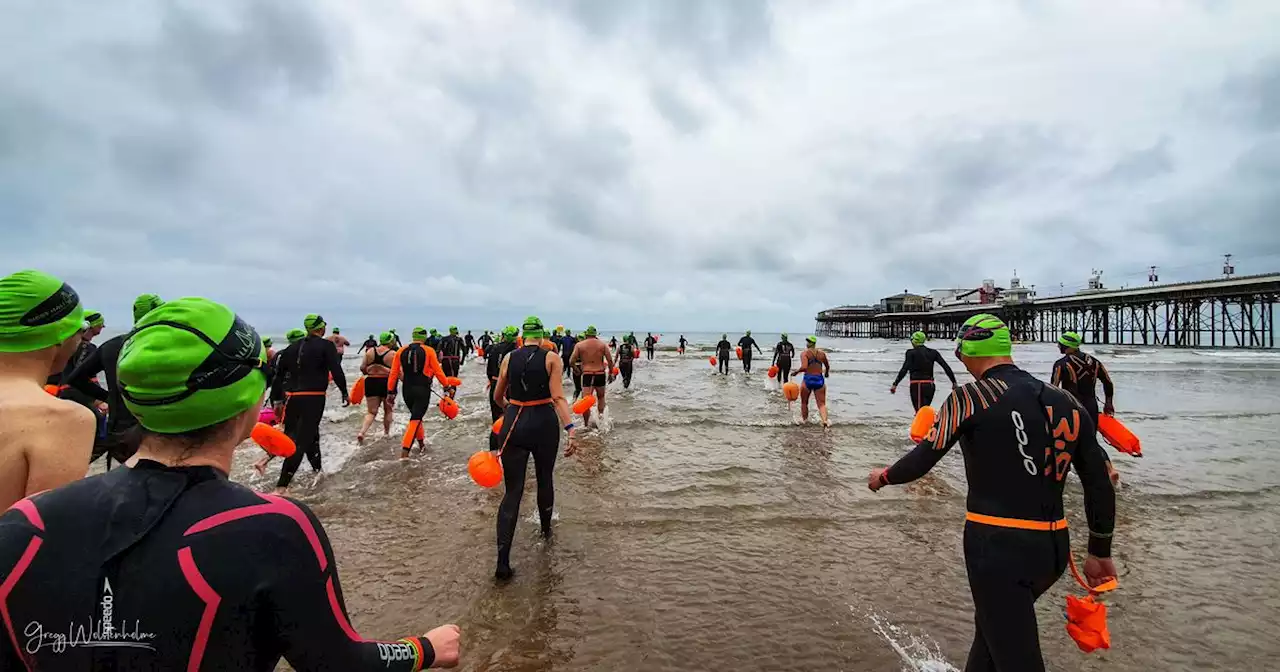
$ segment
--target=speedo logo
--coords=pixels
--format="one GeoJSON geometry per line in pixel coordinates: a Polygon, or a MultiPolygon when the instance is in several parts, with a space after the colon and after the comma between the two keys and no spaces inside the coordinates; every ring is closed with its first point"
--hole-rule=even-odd
{"type": "Polygon", "coordinates": [[[414,648],[411,644],[399,642],[395,643],[385,643],[379,642],[377,645],[380,658],[384,662],[384,666],[389,667],[393,662],[412,661],[416,662],[417,658],[416,652],[414,648]]]}
{"type": "Polygon", "coordinates": [[[59,290],[26,313],[19,321],[22,326],[34,327],[47,325],[55,323],[71,314],[80,302],[78,295],[70,286],[64,283],[59,290]]]}

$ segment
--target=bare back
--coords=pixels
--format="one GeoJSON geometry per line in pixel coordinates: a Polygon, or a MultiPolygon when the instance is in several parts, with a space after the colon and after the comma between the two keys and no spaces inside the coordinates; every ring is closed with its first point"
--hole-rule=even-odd
{"type": "Polygon", "coordinates": [[[390,368],[384,364],[390,359],[387,354],[391,352],[391,348],[384,346],[376,346],[378,347],[366,350],[363,359],[361,370],[364,374],[371,376],[389,376],[390,372],[390,368]]]}
{"type": "Polygon", "coordinates": [[[611,364],[611,356],[607,345],[595,337],[590,337],[578,342],[574,349],[571,364],[580,364],[584,374],[601,374],[609,371],[605,363],[611,364]]]}
{"type": "Polygon", "coordinates": [[[6,508],[26,496],[61,486],[84,477],[87,472],[96,432],[96,422],[93,412],[77,403],[52,397],[37,386],[25,381],[0,381],[0,468],[0,508],[6,508]]]}
{"type": "Polygon", "coordinates": [[[822,374],[829,369],[829,363],[826,354],[822,351],[815,348],[808,348],[802,352],[802,368],[806,374],[822,374]]]}

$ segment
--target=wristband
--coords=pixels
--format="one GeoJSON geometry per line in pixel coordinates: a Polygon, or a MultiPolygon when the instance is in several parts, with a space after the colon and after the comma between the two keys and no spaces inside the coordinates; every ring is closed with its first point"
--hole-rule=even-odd
{"type": "Polygon", "coordinates": [[[570,423],[566,425],[565,424],[564,428],[567,433],[575,428],[575,423],[570,423]]]}

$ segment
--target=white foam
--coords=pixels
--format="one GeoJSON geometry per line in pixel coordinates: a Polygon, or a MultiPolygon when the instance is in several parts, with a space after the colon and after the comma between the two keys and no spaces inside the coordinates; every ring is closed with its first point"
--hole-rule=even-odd
{"type": "Polygon", "coordinates": [[[873,632],[880,636],[899,656],[905,666],[901,669],[905,672],[959,672],[958,669],[945,660],[937,643],[925,634],[914,634],[871,611],[861,615],[852,605],[849,610],[856,616],[865,616],[871,623],[873,632]]]}

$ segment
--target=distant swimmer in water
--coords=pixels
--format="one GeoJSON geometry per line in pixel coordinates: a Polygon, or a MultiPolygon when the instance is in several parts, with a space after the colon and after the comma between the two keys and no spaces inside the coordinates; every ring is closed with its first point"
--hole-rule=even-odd
{"type": "Polygon", "coordinates": [[[751,335],[751,331],[748,330],[738,343],[738,347],[742,348],[743,353],[742,360],[743,368],[744,372],[750,373],[752,368],[753,349],[763,356],[763,352],[751,335]]]}
{"type": "Polygon", "coordinates": [[[906,351],[904,362],[890,389],[891,394],[895,394],[899,382],[910,373],[911,402],[915,411],[922,407],[931,405],[936,391],[933,375],[934,363],[939,364],[951,382],[954,391],[957,387],[957,381],[951,368],[942,356],[936,351],[924,345],[927,339],[923,332],[917,331],[911,335],[912,348],[906,351]]]}
{"type": "MultiPolygon", "coordinates": [[[[502,361],[507,354],[516,349],[516,339],[519,334],[519,329],[514,326],[508,326],[501,332],[501,340],[485,348],[486,366],[486,372],[489,383],[487,390],[491,409],[491,422],[496,422],[503,413],[503,407],[496,401],[496,385],[500,374],[502,361]]],[[[499,433],[489,431],[490,451],[500,449],[499,433]]]]}
{"type": "Polygon", "coordinates": [[[395,342],[395,347],[398,349],[404,346],[403,345],[402,342],[395,329],[393,328],[388,330],[393,335],[395,342]]]}
{"type": "Polygon", "coordinates": [[[263,344],[266,351],[268,363],[269,362],[274,359],[275,351],[272,346],[273,342],[271,338],[267,337],[268,338],[263,338],[263,344]]]}
{"type": "MultiPolygon", "coordinates": [[[[1088,413],[1096,431],[1099,415],[1098,401],[1096,395],[1096,384],[1101,381],[1105,397],[1103,412],[1107,415],[1114,415],[1114,384],[1104,365],[1098,360],[1080,350],[1082,339],[1077,332],[1064,332],[1059,339],[1059,350],[1064,356],[1055,362],[1052,372],[1052,384],[1065,390],[1081,403],[1088,413]]],[[[1120,475],[1112,463],[1104,447],[1102,452],[1107,458],[1106,466],[1110,477],[1114,483],[1119,483],[1120,475]]]]}
{"type": "Polygon", "coordinates": [[[533,456],[537,489],[537,503],[542,535],[550,538],[554,499],[553,471],[557,455],[561,427],[569,434],[565,456],[572,455],[576,449],[573,418],[563,391],[563,364],[558,354],[542,347],[541,342],[548,335],[540,319],[531,316],[525,320],[523,327],[524,346],[504,357],[495,391],[496,402],[505,409],[501,454],[505,491],[497,517],[497,559],[495,579],[506,580],[511,578],[510,552],[525,484],[528,459],[533,456]]]}
{"type": "Polygon", "coordinates": [[[942,405],[926,438],[889,468],[872,471],[867,478],[870,490],[909,483],[926,474],[959,441],[969,489],[963,543],[967,575],[974,603],[975,634],[965,668],[966,672],[1045,671],[1038,635],[1035,603],[1062,575],[1071,552],[1062,496],[1068,469],[1073,465],[1083,487],[1089,536],[1084,575],[1092,587],[1118,575],[1110,554],[1115,517],[1115,493],[1107,474],[1102,449],[1097,445],[1091,420],[1077,400],[1055,387],[1042,383],[1013,363],[1011,338],[1007,326],[996,316],[984,314],[967,319],[957,336],[957,356],[976,380],[955,390],[942,405]]]}
{"type": "Polygon", "coordinates": [[[636,350],[629,342],[623,342],[617,352],[618,360],[618,367],[623,381],[624,389],[629,389],[632,378],[634,366],[634,361],[639,354],[636,350]]]}
{"type": "Polygon", "coordinates": [[[288,346],[279,356],[279,366],[274,372],[274,379],[278,381],[288,380],[284,410],[284,432],[296,443],[296,451],[283,462],[275,493],[283,496],[305,456],[315,472],[321,472],[320,426],[326,402],[326,391],[331,378],[341,395],[343,408],[350,405],[345,376],[335,344],[324,337],[327,326],[322,316],[310,313],[302,322],[307,335],[301,340],[288,346]]]}
{"type": "Polygon", "coordinates": [[[257,333],[228,309],[207,299],[185,298],[165,304],[144,318],[127,340],[117,365],[125,401],[140,423],[141,441],[133,468],[118,469],[27,498],[0,517],[0,575],[4,575],[4,621],[15,624],[0,644],[0,670],[274,670],[282,657],[298,672],[329,670],[416,671],[431,665],[456,665],[460,631],[450,624],[418,636],[383,642],[362,639],[351,626],[331,545],[317,517],[303,503],[255,492],[228,479],[237,447],[248,438],[257,420],[266,386],[265,353],[257,333]]]}
{"type": "Polygon", "coordinates": [[[618,341],[616,336],[612,336],[609,345],[611,350],[617,351],[618,347],[618,341]]]}
{"type": "Polygon", "coordinates": [[[657,341],[650,332],[645,339],[645,348],[648,361],[649,360],[654,360],[655,348],[657,341]]]}
{"type": "Polygon", "coordinates": [[[473,352],[475,345],[475,339],[470,330],[468,330],[464,337],[465,344],[468,352],[473,352]]]}
{"type": "Polygon", "coordinates": [[[436,350],[438,355],[438,346],[441,340],[441,336],[435,328],[429,330],[429,334],[426,341],[426,345],[436,350]]]}
{"type": "Polygon", "coordinates": [[[678,342],[678,354],[682,355],[685,354],[686,348],[688,342],[685,337],[681,335],[678,342]]]}
{"type": "MultiPolygon", "coordinates": [[[[39,271],[23,270],[0,279],[0,419],[0,509],[5,509],[27,496],[80,479],[86,474],[97,431],[95,416],[88,408],[56,399],[43,389],[49,374],[62,370],[81,343],[81,334],[85,330],[84,309],[75,290],[61,280],[39,271]]],[[[3,669],[21,669],[16,664],[3,669]]]]}
{"type": "MultiPolygon", "coordinates": [[[[441,359],[440,361],[445,377],[458,377],[461,366],[465,361],[468,350],[463,339],[458,335],[459,331],[457,326],[450,326],[449,335],[441,338],[437,349],[441,359]]],[[[456,397],[457,389],[451,386],[445,388],[444,393],[451,398],[456,397]]]]}
{"type": "MultiPolygon", "coordinates": [[[[375,339],[374,335],[370,334],[366,340],[362,345],[360,349],[361,355],[365,350],[372,349],[378,347],[379,343],[377,339],[375,339]]],[[[394,334],[393,337],[394,340],[394,334]]]]}
{"type": "Polygon", "coordinates": [[[340,329],[336,327],[332,330],[332,334],[326,339],[334,344],[335,347],[340,358],[345,354],[345,348],[351,344],[348,339],[340,334],[340,329]]]}
{"type": "Polygon", "coordinates": [[[773,356],[772,365],[778,366],[779,382],[785,384],[789,380],[791,372],[791,363],[795,353],[795,349],[793,344],[789,342],[789,338],[787,333],[781,333],[780,340],[773,350],[773,356]]]}
{"type": "MultiPolygon", "coordinates": [[[[607,385],[612,378],[611,373],[614,366],[614,360],[612,354],[603,342],[598,339],[598,330],[593,326],[588,326],[584,332],[584,339],[577,344],[571,355],[570,366],[580,366],[582,386],[586,394],[594,395],[597,401],[596,406],[602,417],[605,410],[607,385]]],[[[584,426],[589,424],[592,410],[588,410],[584,415],[584,426]]]]}
{"type": "Polygon", "coordinates": [[[830,364],[826,354],[817,348],[817,340],[815,336],[810,336],[806,339],[808,347],[801,354],[799,367],[792,375],[804,374],[801,390],[801,422],[808,422],[808,402],[810,394],[814,396],[821,421],[824,427],[830,427],[827,410],[825,381],[830,375],[830,364]]]}
{"type": "Polygon", "coordinates": [[[583,376],[581,367],[575,367],[569,364],[573,354],[574,349],[579,341],[575,338],[570,330],[566,329],[560,339],[559,346],[562,360],[566,363],[565,370],[566,375],[571,376],[575,389],[573,397],[575,401],[580,397],[583,387],[583,376]]]}
{"type": "Polygon", "coordinates": [[[389,396],[387,383],[395,353],[392,347],[395,338],[388,332],[380,334],[381,345],[365,352],[360,369],[365,378],[364,388],[366,407],[366,411],[361,428],[356,438],[358,443],[363,443],[369,429],[376,419],[379,408],[383,409],[384,436],[389,436],[394,405],[394,400],[389,396]]]}
{"type": "Polygon", "coordinates": [[[443,389],[447,381],[434,349],[426,345],[428,333],[424,327],[415,327],[412,333],[413,342],[398,351],[393,361],[388,381],[389,394],[395,392],[399,379],[404,381],[403,399],[411,414],[409,423],[402,439],[401,459],[407,459],[415,439],[420,449],[425,449],[425,432],[422,422],[430,405],[432,390],[432,378],[438,379],[443,389]]]}
{"type": "MultiPolygon", "coordinates": [[[[272,374],[267,401],[274,412],[276,418],[282,418],[287,397],[287,391],[292,383],[290,375],[278,377],[273,373],[280,370],[280,356],[285,350],[276,352],[268,362],[269,370],[272,374]]],[[[265,455],[253,464],[253,468],[261,476],[265,476],[265,471],[270,462],[275,459],[273,455],[265,455]]],[[[303,330],[294,328],[286,333],[286,339],[289,345],[299,342],[307,335],[303,330]]]]}
{"type": "Polygon", "coordinates": [[[485,330],[479,339],[477,339],[477,343],[481,349],[487,351],[492,343],[494,342],[493,338],[488,330],[485,330]]]}
{"type": "Polygon", "coordinates": [[[722,334],[722,339],[716,344],[716,351],[718,370],[720,374],[727,375],[729,372],[729,364],[728,364],[733,345],[728,341],[727,334],[722,334]]]}

